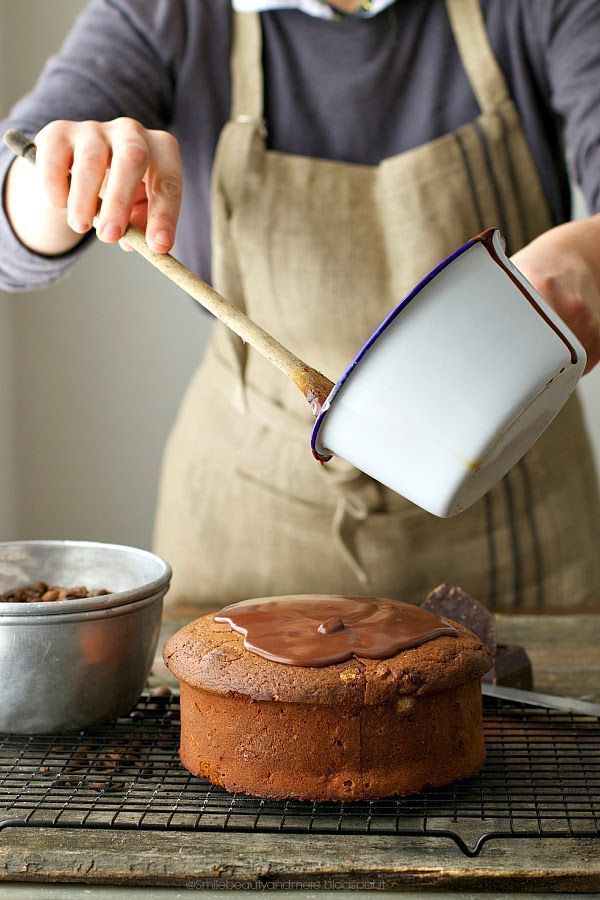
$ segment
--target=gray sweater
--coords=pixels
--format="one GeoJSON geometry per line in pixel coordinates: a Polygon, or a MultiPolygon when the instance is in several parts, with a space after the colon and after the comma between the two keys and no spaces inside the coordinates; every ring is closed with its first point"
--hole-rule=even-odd
{"type": "MultiPolygon", "coordinates": [[[[371,165],[433,139],[476,117],[479,110],[459,59],[442,0],[401,0],[373,18],[324,21],[290,9],[261,13],[264,41],[265,107],[270,147],[285,152],[371,165]]],[[[92,0],[76,23],[57,56],[49,60],[34,90],[14,107],[1,127],[16,126],[33,135],[51,119],[109,119],[128,115],[153,128],[169,128],[181,141],[185,180],[181,227],[175,253],[191,268],[207,278],[210,273],[209,180],[215,145],[230,108],[229,62],[231,13],[228,0],[92,0]]],[[[520,113],[555,223],[568,219],[570,207],[568,180],[563,157],[565,143],[570,150],[574,172],[592,211],[600,211],[600,0],[482,0],[488,33],[520,113]]],[[[0,287],[10,291],[38,289],[61,276],[82,251],[86,242],[62,257],[48,259],[30,252],[15,237],[3,210],[0,214],[0,287]]],[[[5,148],[0,153],[0,180],[3,184],[12,157],[5,148]]]]}

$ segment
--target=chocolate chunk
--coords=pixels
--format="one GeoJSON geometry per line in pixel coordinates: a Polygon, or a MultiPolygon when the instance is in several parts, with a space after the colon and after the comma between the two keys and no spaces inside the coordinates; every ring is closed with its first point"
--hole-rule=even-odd
{"type": "Polygon", "coordinates": [[[429,594],[421,606],[425,609],[463,625],[475,634],[482,642],[493,656],[496,652],[497,644],[495,622],[493,614],[480,602],[471,597],[459,587],[442,583],[429,594]]]}
{"type": "Polygon", "coordinates": [[[493,668],[483,676],[482,680],[487,683],[512,687],[524,690],[533,690],[533,679],[531,663],[527,654],[522,647],[514,645],[505,645],[499,644],[497,648],[493,668]]]}
{"type": "Polygon", "coordinates": [[[322,634],[327,635],[343,630],[345,626],[341,619],[338,617],[331,617],[319,625],[317,631],[322,634]]]}

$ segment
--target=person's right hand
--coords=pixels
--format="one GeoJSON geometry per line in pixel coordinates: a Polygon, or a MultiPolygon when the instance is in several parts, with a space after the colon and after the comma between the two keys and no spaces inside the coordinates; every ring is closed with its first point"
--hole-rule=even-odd
{"type": "Polygon", "coordinates": [[[98,237],[107,244],[119,241],[130,222],[145,231],[148,244],[155,251],[164,253],[170,250],[174,241],[182,194],[182,170],[177,140],[169,132],[147,129],[131,118],[120,118],[109,122],[86,121],[82,122],[52,121],[36,135],[37,154],[36,169],[40,185],[50,206],[66,211],[66,222],[72,231],[80,235],[90,230],[101,197],[97,226],[98,237]]]}

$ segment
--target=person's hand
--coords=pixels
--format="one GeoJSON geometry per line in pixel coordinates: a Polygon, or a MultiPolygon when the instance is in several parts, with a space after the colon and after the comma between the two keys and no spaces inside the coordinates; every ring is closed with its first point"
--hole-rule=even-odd
{"type": "Polygon", "coordinates": [[[586,372],[590,371],[600,360],[600,274],[598,262],[600,258],[600,218],[596,217],[563,225],[546,232],[512,256],[512,261],[534,287],[548,302],[583,344],[587,354],[586,372]]]}
{"type": "Polygon", "coordinates": [[[181,165],[177,140],[169,132],[146,129],[134,119],[120,118],[106,123],[91,121],[81,122],[55,121],[43,128],[36,137],[37,151],[36,167],[48,199],[53,206],[67,209],[67,223],[73,231],[82,234],[91,229],[101,191],[102,202],[97,229],[98,237],[107,244],[120,240],[130,221],[145,231],[148,243],[156,252],[167,252],[173,245],[180,206],[182,189],[181,165]]]}
{"type": "Polygon", "coordinates": [[[174,241],[182,194],[182,170],[177,140],[169,132],[147,129],[134,119],[121,118],[108,122],[52,121],[36,135],[37,155],[35,171],[26,171],[24,161],[17,160],[11,169],[6,192],[7,211],[19,238],[37,252],[52,254],[68,251],[90,229],[102,197],[97,226],[98,237],[107,244],[119,241],[130,222],[145,231],[147,242],[154,251],[164,253],[170,250],[174,241]]]}

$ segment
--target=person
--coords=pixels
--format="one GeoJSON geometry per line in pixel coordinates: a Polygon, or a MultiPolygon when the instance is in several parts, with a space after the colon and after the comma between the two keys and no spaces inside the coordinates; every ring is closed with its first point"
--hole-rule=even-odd
{"type": "MultiPolygon", "coordinates": [[[[177,256],[311,365],[335,378],[390,309],[437,262],[486,226],[499,226],[517,265],[582,340],[592,369],[600,357],[600,8],[596,0],[331,0],[237,0],[233,12],[227,0],[92,0],[30,94],[17,104],[4,124],[34,134],[38,146],[37,173],[5,151],[0,156],[4,203],[0,226],[0,285],[8,291],[39,288],[62,275],[82,252],[102,193],[97,236],[108,244],[120,241],[129,221],[144,228],[151,249],[170,252],[181,217],[177,256]],[[570,223],[565,141],[591,211],[587,219],[570,223]]],[[[307,451],[311,415],[297,391],[282,375],[219,325],[184,399],[167,447],[159,494],[155,548],[174,565],[171,601],[213,607],[249,596],[319,592],[381,595],[417,601],[441,580],[456,582],[497,610],[584,609],[598,602],[600,511],[596,478],[578,400],[573,398],[531,451],[487,497],[453,520],[436,519],[338,459],[320,468],[307,451]]]]}

